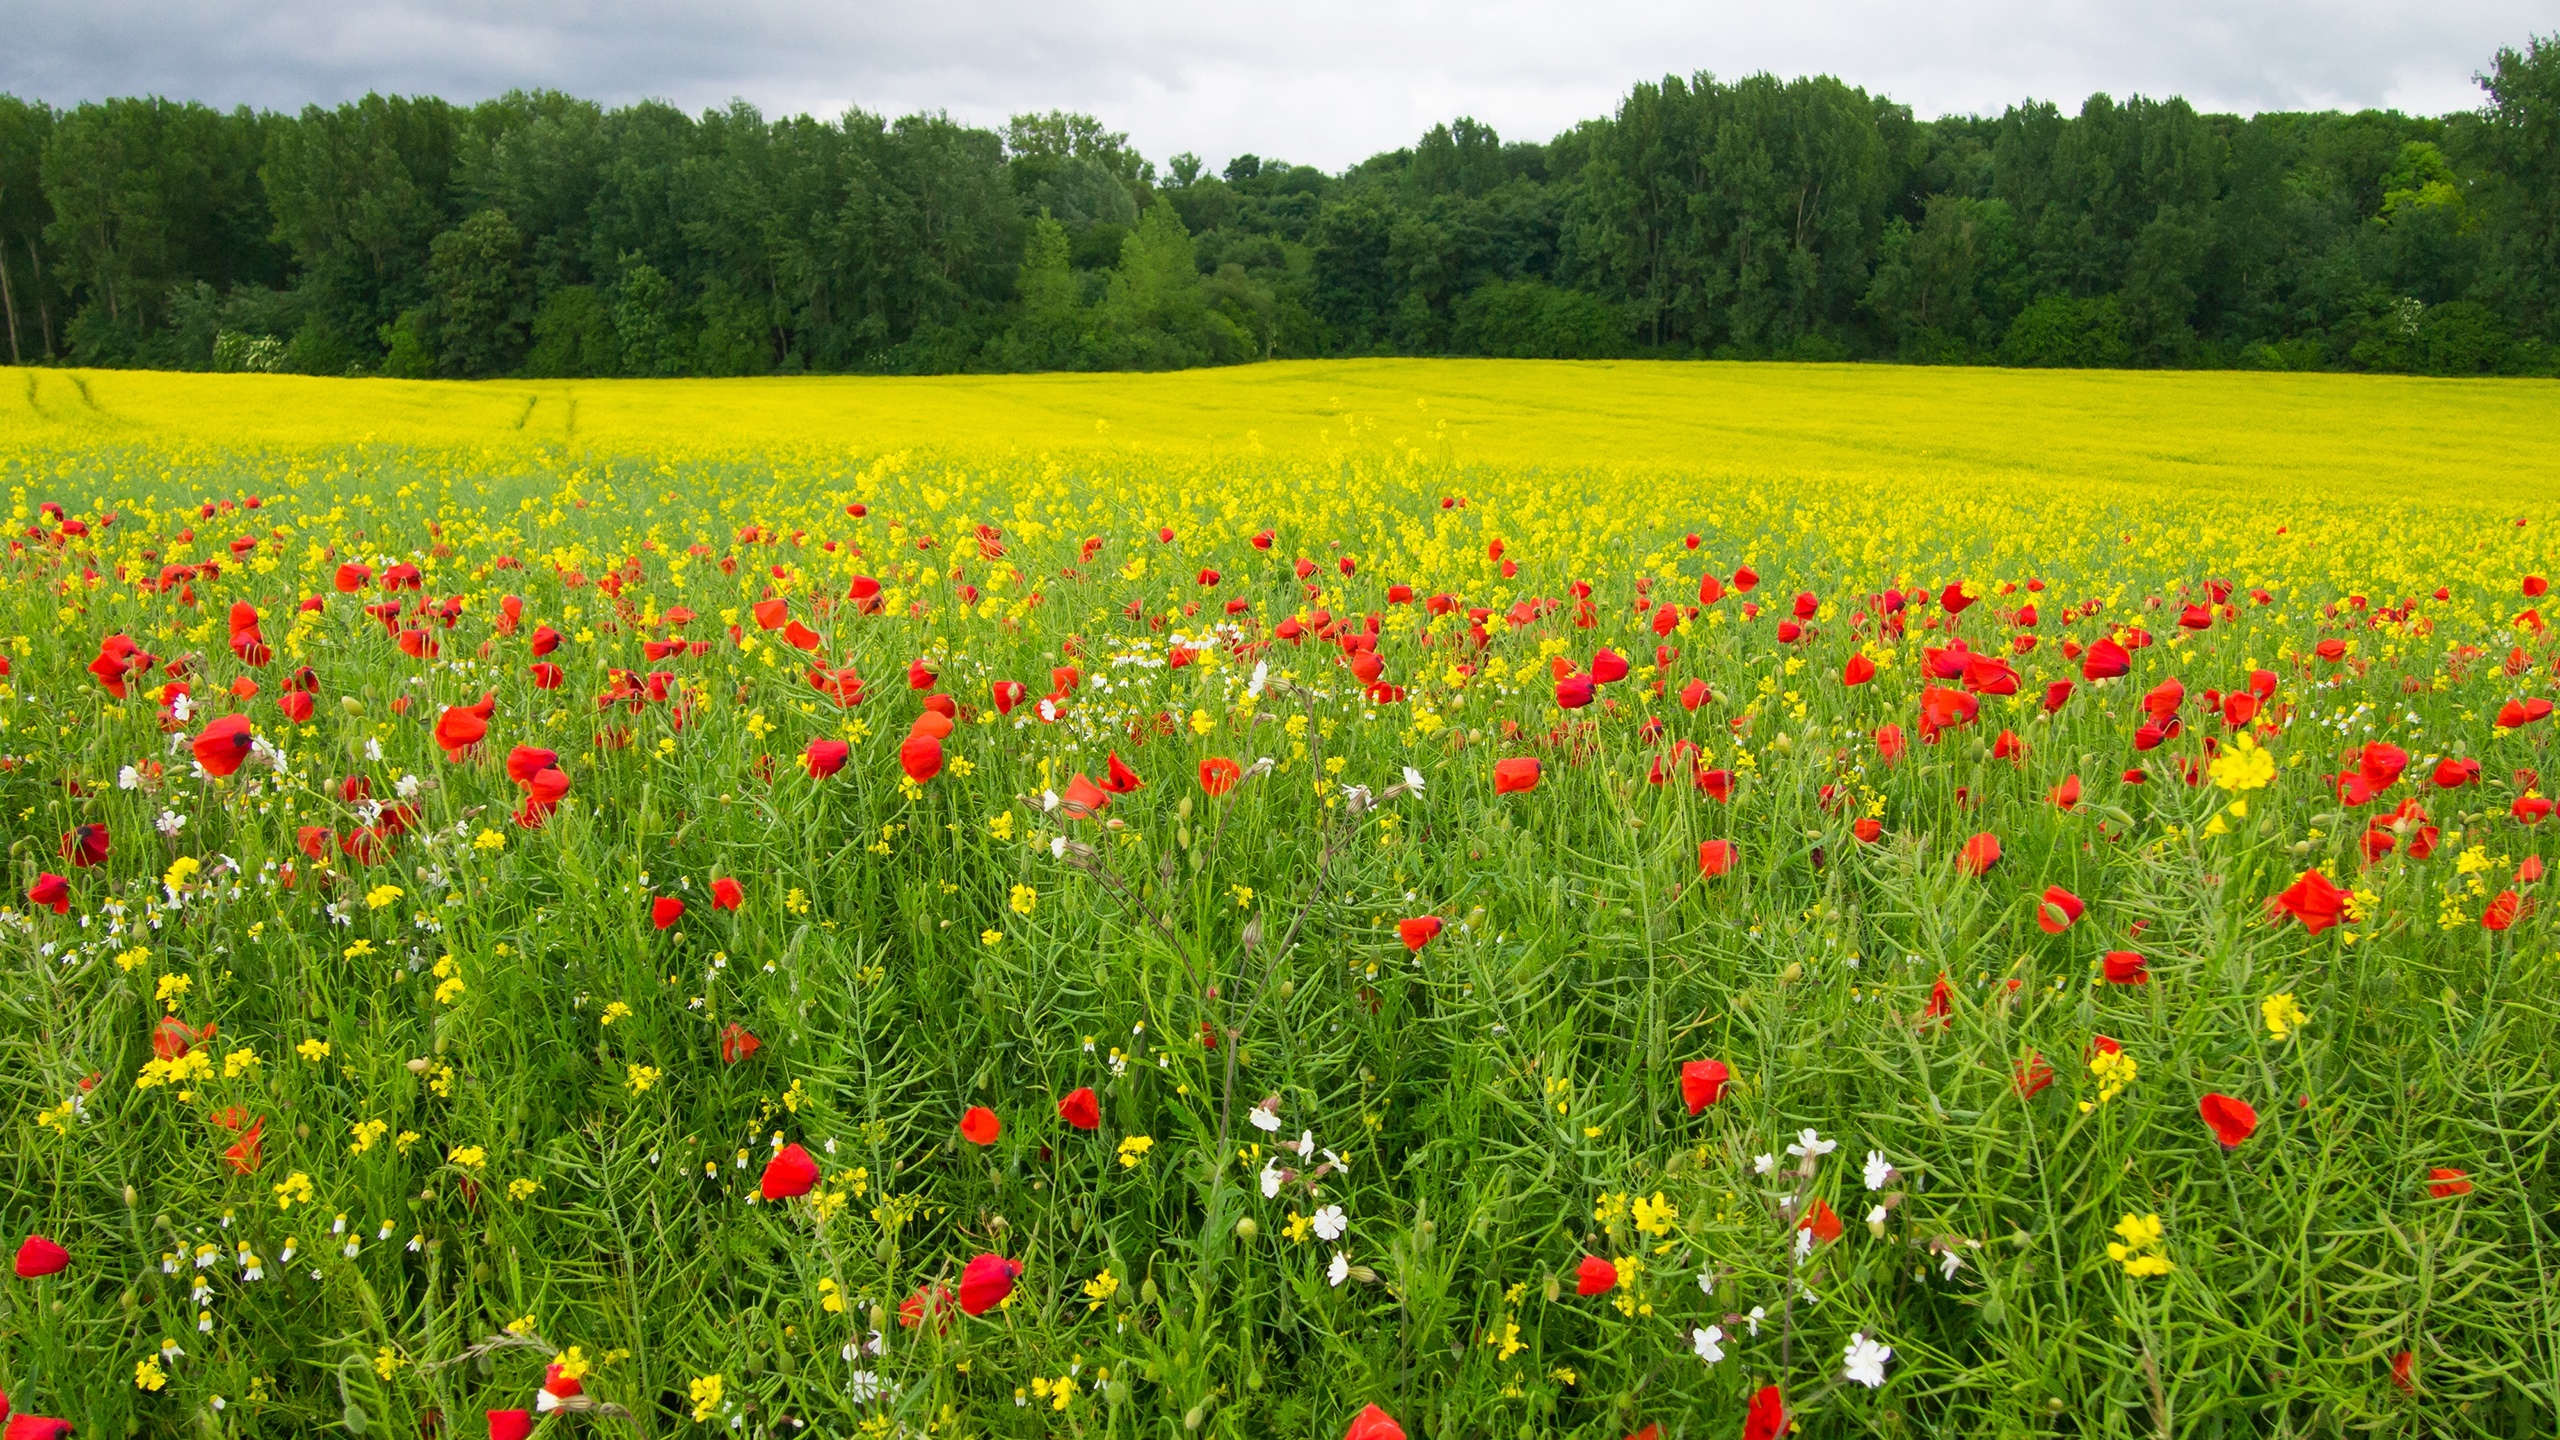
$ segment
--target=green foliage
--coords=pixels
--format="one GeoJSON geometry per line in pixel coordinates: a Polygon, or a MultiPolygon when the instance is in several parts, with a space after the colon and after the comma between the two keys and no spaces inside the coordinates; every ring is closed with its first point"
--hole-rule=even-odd
{"type": "Polygon", "coordinates": [[[436,238],[431,246],[430,279],[439,329],[438,361],[443,373],[462,378],[479,378],[513,369],[522,349],[526,327],[527,287],[518,267],[523,237],[502,211],[485,208],[436,238]]]}

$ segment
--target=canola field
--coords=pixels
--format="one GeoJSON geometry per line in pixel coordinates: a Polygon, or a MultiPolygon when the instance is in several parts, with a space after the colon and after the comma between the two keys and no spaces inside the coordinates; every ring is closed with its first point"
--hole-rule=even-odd
{"type": "Polygon", "coordinates": [[[2560,1409],[2552,818],[2560,385],[2325,376],[2046,374],[1847,367],[1352,362],[1154,376],[464,385],[59,371],[0,371],[0,790],[12,873],[0,916],[0,1398],[10,1440],[79,1436],[1713,1436],[2524,1435],[2560,1409]]]}

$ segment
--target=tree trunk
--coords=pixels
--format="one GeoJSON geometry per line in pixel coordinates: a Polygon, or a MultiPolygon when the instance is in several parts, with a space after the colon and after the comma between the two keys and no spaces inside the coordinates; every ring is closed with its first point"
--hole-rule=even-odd
{"type": "Polygon", "coordinates": [[[33,283],[47,361],[57,358],[50,329],[49,309],[44,298],[40,254],[33,239],[29,238],[26,243],[30,256],[33,283]]]}
{"type": "Polygon", "coordinates": [[[18,322],[15,310],[13,293],[9,284],[5,253],[0,253],[0,310],[5,310],[6,322],[8,329],[12,365],[20,365],[24,363],[18,340],[18,322]]]}

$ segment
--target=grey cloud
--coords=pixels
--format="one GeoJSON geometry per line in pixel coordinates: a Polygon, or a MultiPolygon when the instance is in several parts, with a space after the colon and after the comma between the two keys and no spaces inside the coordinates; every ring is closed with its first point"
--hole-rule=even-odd
{"type": "Polygon", "coordinates": [[[2029,97],[2075,106],[2088,92],[2180,94],[2212,110],[2386,106],[2431,114],[2478,104],[2471,77],[2499,47],[2560,26],[2554,0],[2480,0],[2458,7],[2315,0],[1951,0],[1933,7],[1865,0],[1820,5],[1402,3],[1201,4],[1130,0],[1072,6],[993,0],[962,4],[798,5],[752,0],[715,7],[661,0],[513,5],[422,0],[0,0],[0,88],[59,102],[139,92],[287,109],[381,90],[473,99],[540,85],[612,102],[661,97],[693,109],[743,98],[771,112],[942,110],[984,124],[1023,108],[1094,111],[1157,158],[1189,148],[1217,161],[1246,150],[1339,167],[1461,113],[1478,116],[1513,138],[1540,138],[1609,108],[1630,82],[1669,73],[1831,73],[1931,114],[1990,111],[2029,97]]]}

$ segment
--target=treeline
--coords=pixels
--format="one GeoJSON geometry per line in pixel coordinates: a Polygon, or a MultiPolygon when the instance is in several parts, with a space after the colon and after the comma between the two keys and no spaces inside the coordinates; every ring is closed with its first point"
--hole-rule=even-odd
{"type": "Polygon", "coordinates": [[[1334,355],[1650,356],[2551,374],[2560,369],[2560,36],[2494,56],[2477,113],[2206,115],[2182,102],[2092,97],[2073,115],[2047,103],[1933,121],[1831,78],[1664,79],[1546,143],[1511,142],[1466,119],[1337,174],[1245,154],[1213,173],[1187,153],[1158,168],[1089,116],[1020,115],[1000,134],[934,116],[767,119],[743,104],[695,116],[656,103],[611,110],[558,93],[520,93],[474,106],[382,95],[293,116],[154,99],[105,100],[60,111],[0,95],[0,302],[10,362],[424,376],[647,376],[1167,367],[1334,355]]]}

